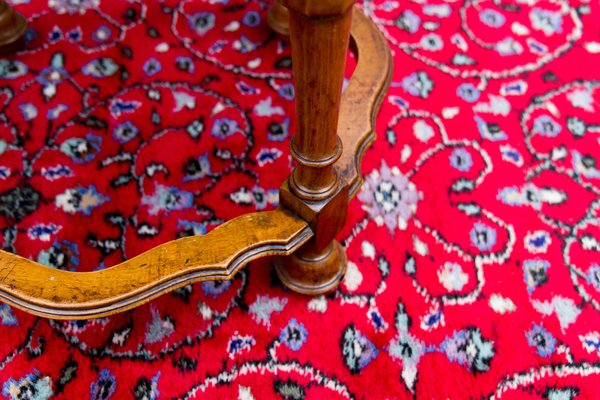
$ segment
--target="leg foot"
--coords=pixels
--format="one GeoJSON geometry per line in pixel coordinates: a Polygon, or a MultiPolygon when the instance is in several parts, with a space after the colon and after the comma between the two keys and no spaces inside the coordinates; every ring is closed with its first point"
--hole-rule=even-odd
{"type": "Polygon", "coordinates": [[[0,55],[7,55],[19,49],[19,47],[23,44],[25,33],[27,29],[27,22],[24,16],[16,11],[4,0],[0,0],[0,55]]]}
{"type": "Polygon", "coordinates": [[[280,2],[280,0],[275,0],[268,14],[268,23],[271,28],[272,29],[279,34],[285,36],[290,36],[289,25],[289,13],[286,7],[283,6],[280,2]]]}
{"type": "Polygon", "coordinates": [[[330,245],[320,252],[315,252],[308,249],[302,249],[290,256],[279,258],[276,265],[276,271],[280,279],[287,287],[296,292],[309,295],[317,295],[327,293],[336,289],[345,274],[347,263],[346,255],[340,243],[336,241],[332,241],[330,245]]]}

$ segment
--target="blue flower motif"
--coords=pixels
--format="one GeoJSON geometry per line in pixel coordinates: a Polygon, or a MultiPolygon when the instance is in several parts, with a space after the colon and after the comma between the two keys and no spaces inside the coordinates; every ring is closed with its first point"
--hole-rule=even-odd
{"type": "Polygon", "coordinates": [[[523,52],[523,46],[517,41],[511,37],[506,37],[506,38],[496,43],[495,50],[503,57],[507,56],[518,55],[523,52]]]}
{"type": "Polygon", "coordinates": [[[149,196],[145,195],[142,198],[142,204],[147,205],[149,208],[148,212],[152,215],[155,215],[162,211],[168,212],[178,210],[183,210],[193,206],[194,198],[193,193],[180,190],[175,187],[169,187],[157,184],[153,195],[149,196]]]}
{"type": "Polygon", "coordinates": [[[67,166],[63,165],[58,165],[54,167],[42,168],[42,176],[49,181],[53,181],[60,178],[65,177],[69,177],[73,175],[73,171],[67,166]]]}
{"type": "Polygon", "coordinates": [[[240,130],[238,123],[234,120],[227,118],[220,118],[215,121],[211,131],[212,135],[220,139],[225,139],[231,136],[240,130]]]}
{"type": "Polygon", "coordinates": [[[26,121],[30,121],[34,119],[38,116],[38,111],[36,107],[33,103],[21,103],[20,105],[19,103],[19,108],[23,117],[26,121]]]}
{"type": "Polygon", "coordinates": [[[496,243],[497,238],[497,234],[495,230],[491,227],[481,222],[476,222],[470,232],[471,243],[481,251],[486,251],[491,250],[496,243]]]}
{"type": "Polygon", "coordinates": [[[593,263],[589,268],[587,272],[587,279],[588,283],[592,285],[599,293],[600,291],[600,265],[593,263]]]}
{"type": "Polygon", "coordinates": [[[502,14],[495,10],[489,9],[485,9],[479,12],[479,17],[481,22],[485,25],[489,27],[496,28],[503,26],[507,19],[502,14]]]}
{"type": "Polygon", "coordinates": [[[420,44],[423,49],[430,51],[440,51],[443,47],[443,42],[442,38],[438,35],[433,33],[430,33],[423,36],[420,41],[420,44]]]}
{"type": "Polygon", "coordinates": [[[351,374],[357,374],[376,358],[379,352],[373,343],[357,330],[354,325],[350,325],[345,330],[341,339],[342,354],[346,367],[350,370],[351,374]]]}
{"type": "Polygon", "coordinates": [[[0,166],[0,180],[2,180],[6,179],[11,176],[11,169],[7,167],[3,166],[0,166]]]}
{"type": "Polygon", "coordinates": [[[103,369],[100,373],[100,375],[96,381],[91,384],[90,389],[90,399],[109,399],[114,393],[116,389],[117,383],[115,378],[113,374],[107,369],[103,369]]]}
{"type": "Polygon", "coordinates": [[[80,40],[82,36],[82,32],[80,27],[78,27],[72,30],[67,33],[67,38],[72,42],[76,42],[80,40]]]}
{"type": "Polygon", "coordinates": [[[283,85],[278,89],[278,91],[279,95],[286,100],[293,100],[295,96],[295,92],[294,87],[292,83],[287,83],[283,85]]]}
{"type": "Polygon", "coordinates": [[[402,88],[408,93],[414,96],[423,98],[427,98],[433,89],[433,82],[425,71],[417,71],[403,78],[402,83],[402,88]]]}
{"type": "Polygon", "coordinates": [[[549,232],[539,230],[528,234],[527,234],[525,238],[525,247],[529,252],[534,253],[544,253],[547,251],[548,247],[552,241],[551,237],[549,232]]]}
{"type": "Polygon", "coordinates": [[[110,39],[112,33],[109,27],[105,25],[100,25],[95,31],[92,36],[95,41],[101,43],[105,42],[110,39]]]}
{"type": "Polygon", "coordinates": [[[562,33],[562,16],[559,12],[555,12],[544,9],[539,8],[535,7],[537,8],[533,8],[529,15],[531,22],[533,28],[544,32],[546,36],[550,36],[556,33],[562,33]]]}
{"type": "Polygon", "coordinates": [[[18,321],[17,319],[14,315],[12,309],[9,305],[5,304],[0,304],[0,323],[5,326],[16,326],[18,325],[18,321]]]}
{"type": "Polygon", "coordinates": [[[51,398],[53,394],[52,387],[52,379],[48,376],[40,377],[38,371],[34,369],[34,372],[27,375],[19,380],[18,381],[12,378],[8,379],[4,384],[2,394],[6,397],[13,399],[42,400],[46,400],[51,398]]]}
{"type": "Polygon", "coordinates": [[[532,260],[525,260],[523,263],[524,279],[527,286],[528,292],[531,293],[538,287],[546,283],[548,279],[547,271],[551,264],[548,261],[539,259],[534,259],[532,260]]]}
{"type": "Polygon", "coordinates": [[[522,156],[520,152],[516,149],[508,145],[501,146],[501,150],[502,160],[510,162],[519,167],[523,165],[524,161],[522,156]]]}
{"type": "Polygon", "coordinates": [[[526,334],[527,341],[530,346],[535,348],[538,354],[542,357],[548,357],[554,353],[555,351],[557,341],[552,334],[547,331],[540,325],[534,324],[532,328],[526,334]]]}
{"type": "Polygon", "coordinates": [[[253,336],[248,335],[244,336],[240,335],[236,333],[230,339],[227,345],[227,350],[230,358],[233,359],[237,355],[245,351],[250,351],[251,347],[255,345],[256,342],[253,336]]]}
{"type": "Polygon", "coordinates": [[[134,124],[129,121],[127,121],[120,124],[113,129],[113,136],[118,142],[122,143],[126,143],[130,141],[138,135],[139,130],[134,124]]]}
{"type": "Polygon", "coordinates": [[[273,148],[264,148],[259,151],[256,157],[259,166],[261,167],[267,164],[275,162],[283,153],[279,149],[273,148]]]}
{"type": "Polygon", "coordinates": [[[64,68],[64,57],[62,53],[57,53],[53,55],[50,66],[42,70],[36,79],[44,86],[43,93],[46,98],[52,98],[56,93],[56,87],[69,76],[68,72],[64,68]]]}
{"type": "Polygon", "coordinates": [[[125,113],[132,113],[136,111],[142,104],[138,101],[126,101],[121,99],[117,99],[112,101],[109,107],[110,112],[112,117],[117,118],[125,113]]]}
{"type": "Polygon", "coordinates": [[[63,112],[69,109],[68,105],[62,104],[58,104],[54,107],[47,110],[46,117],[50,120],[57,120],[60,115],[63,112]]]}
{"type": "Polygon", "coordinates": [[[285,120],[281,124],[274,121],[269,124],[268,129],[267,127],[268,132],[267,136],[269,140],[277,142],[283,141],[287,138],[289,134],[289,130],[290,120],[289,118],[285,118],[285,120]]]}
{"type": "Polygon", "coordinates": [[[242,20],[243,24],[249,27],[255,27],[261,24],[261,18],[259,13],[255,11],[248,11],[244,16],[242,20]]]}
{"type": "Polygon", "coordinates": [[[113,59],[105,57],[103,57],[92,61],[82,67],[82,72],[86,75],[91,76],[95,78],[103,78],[108,77],[114,75],[118,71],[119,67],[113,59]]]}
{"type": "Polygon", "coordinates": [[[34,240],[49,241],[52,235],[58,232],[62,227],[51,223],[49,224],[38,223],[33,225],[29,228],[27,232],[29,237],[34,240]]]}
{"type": "Polygon", "coordinates": [[[489,123],[484,120],[479,116],[475,116],[474,118],[479,132],[482,138],[482,139],[486,139],[492,141],[496,141],[505,140],[507,137],[506,133],[495,123],[489,123]]]}
{"type": "Polygon", "coordinates": [[[79,260],[80,254],[76,244],[66,240],[64,241],[55,243],[48,249],[40,252],[37,258],[38,262],[49,267],[70,271],[76,271],[79,265],[79,260]]]}
{"type": "Polygon", "coordinates": [[[471,83],[464,83],[459,85],[456,91],[456,95],[468,103],[472,103],[478,100],[480,97],[481,92],[471,83]]]}
{"type": "Polygon", "coordinates": [[[246,54],[253,51],[257,49],[258,45],[258,44],[252,41],[247,37],[245,35],[241,35],[240,38],[233,43],[232,47],[238,51],[244,54],[246,54]]]}
{"type": "Polygon", "coordinates": [[[30,27],[26,30],[24,37],[24,41],[27,42],[25,43],[30,42],[38,38],[39,36],[38,32],[34,29],[30,27]]]}
{"type": "Polygon", "coordinates": [[[410,10],[405,10],[395,22],[396,26],[401,29],[405,30],[411,34],[413,34],[417,32],[420,26],[421,21],[419,16],[410,10]]]}
{"type": "Polygon", "coordinates": [[[542,115],[537,117],[534,121],[533,128],[533,133],[539,134],[543,136],[550,137],[556,137],[560,133],[562,129],[560,125],[553,119],[547,115],[542,115]]]}
{"type": "Polygon", "coordinates": [[[472,168],[473,162],[471,155],[466,149],[461,147],[454,150],[450,156],[450,163],[452,167],[459,171],[463,172],[467,172],[472,168]]]}
{"type": "Polygon", "coordinates": [[[579,118],[575,117],[568,117],[567,120],[567,129],[576,137],[583,137],[586,133],[588,129],[587,123],[579,118]]]}
{"type": "Polygon", "coordinates": [[[210,295],[214,299],[229,289],[231,285],[231,281],[216,281],[210,280],[212,281],[205,281],[201,283],[202,292],[206,295],[210,295]]]}
{"type": "Polygon", "coordinates": [[[178,56],[175,60],[175,64],[178,69],[189,73],[194,73],[195,69],[194,61],[190,57],[184,56],[178,56]]]}
{"type": "Polygon", "coordinates": [[[298,323],[293,317],[288,323],[286,327],[283,328],[280,334],[279,340],[283,343],[290,349],[294,351],[298,351],[307,340],[307,332],[304,325],[302,323],[298,323]]]}
{"type": "Polygon", "coordinates": [[[193,221],[179,220],[178,222],[177,229],[183,233],[183,236],[201,236],[207,234],[207,226],[206,222],[200,223],[193,221]]]}
{"type": "Polygon", "coordinates": [[[190,158],[186,163],[184,167],[184,172],[185,176],[183,178],[184,182],[201,179],[207,176],[211,173],[211,167],[209,158],[206,153],[196,158],[190,158]]]}
{"type": "Polygon", "coordinates": [[[147,76],[152,76],[161,71],[162,67],[160,62],[156,58],[152,57],[151,57],[144,63],[143,68],[144,71],[147,76]]]}
{"type": "Polygon", "coordinates": [[[5,59],[0,59],[0,79],[15,79],[24,75],[29,71],[27,65],[22,62],[8,59],[4,58],[5,59]]]}
{"type": "Polygon", "coordinates": [[[101,149],[102,141],[101,137],[89,133],[83,138],[71,138],[63,142],[60,147],[61,152],[62,152],[71,158],[75,163],[86,163],[94,159],[101,149]]]}
{"type": "Polygon", "coordinates": [[[495,350],[492,342],[484,338],[478,328],[472,328],[470,327],[456,332],[451,336],[445,339],[440,346],[440,350],[445,353],[449,360],[460,364],[461,365],[478,372],[489,371],[491,360],[495,354],[495,350]]]}
{"type": "Polygon", "coordinates": [[[88,10],[93,9],[98,7],[99,0],[79,0],[75,1],[71,0],[55,0],[49,2],[49,7],[55,10],[59,14],[67,14],[72,15],[77,14],[82,15],[88,10]]]}
{"type": "Polygon", "coordinates": [[[207,32],[214,27],[215,23],[215,14],[208,12],[200,12],[192,15],[188,17],[188,23],[191,29],[193,29],[198,35],[202,36],[207,32]]]}
{"type": "Polygon", "coordinates": [[[63,38],[63,33],[61,29],[57,26],[55,26],[48,34],[48,39],[50,43],[54,43],[63,38]]]}
{"type": "Polygon", "coordinates": [[[69,188],[64,192],[56,196],[55,201],[56,206],[60,208],[66,213],[73,214],[80,212],[87,216],[91,215],[92,210],[111,199],[98,192],[94,185],[90,185],[89,187],[78,186],[74,188],[69,188]]]}

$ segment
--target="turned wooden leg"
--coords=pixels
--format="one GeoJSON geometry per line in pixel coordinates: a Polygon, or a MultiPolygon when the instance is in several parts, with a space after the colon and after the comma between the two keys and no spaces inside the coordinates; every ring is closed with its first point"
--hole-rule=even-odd
{"type": "Polygon", "coordinates": [[[289,36],[289,13],[286,7],[282,5],[281,0],[275,0],[268,14],[268,23],[271,28],[276,32],[284,36],[289,36]]]}
{"type": "Polygon", "coordinates": [[[290,32],[296,97],[297,131],[291,142],[291,154],[297,164],[291,175],[280,189],[280,202],[282,206],[292,210],[308,222],[315,235],[313,239],[293,255],[279,261],[276,268],[278,274],[284,284],[295,291],[308,294],[318,294],[334,290],[342,278],[346,268],[346,257],[340,244],[334,240],[345,222],[348,199],[348,186],[342,181],[334,166],[342,152],[341,142],[336,133],[346,57],[349,40],[353,0],[282,0],[282,4],[289,9],[290,32]]]}
{"type": "Polygon", "coordinates": [[[19,49],[23,43],[26,30],[27,30],[27,22],[24,16],[16,11],[4,0],[0,0],[0,55],[7,55],[19,49]]]}

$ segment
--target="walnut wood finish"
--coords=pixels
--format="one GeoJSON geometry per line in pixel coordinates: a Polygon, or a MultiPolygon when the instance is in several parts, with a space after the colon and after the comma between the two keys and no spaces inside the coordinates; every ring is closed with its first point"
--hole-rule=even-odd
{"type": "MultiPolygon", "coordinates": [[[[361,182],[360,163],[365,149],[374,139],[374,118],[390,80],[391,60],[386,42],[369,19],[355,8],[352,29],[353,43],[358,56],[357,66],[341,100],[337,88],[341,88],[339,70],[343,70],[343,63],[338,62],[336,76],[329,82],[322,82],[322,77],[305,73],[303,96],[315,96],[322,108],[317,111],[309,101],[301,104],[299,118],[303,118],[305,136],[317,136],[300,138],[292,153],[298,159],[299,181],[307,185],[308,196],[299,188],[291,189],[292,177],[282,185],[280,193],[281,207],[274,211],[247,214],[225,223],[205,236],[186,238],[166,243],[116,266],[100,271],[81,273],[53,269],[10,253],[0,251],[0,299],[27,312],[54,319],[74,319],[95,318],[127,310],[189,283],[214,279],[229,279],[248,262],[263,256],[280,255],[277,271],[283,282],[294,291],[310,294],[326,292],[335,288],[343,276],[346,264],[345,254],[339,243],[333,240],[344,224],[348,199],[356,193],[361,182]],[[340,107],[340,123],[336,125],[329,116],[340,107]],[[327,179],[317,176],[326,170],[327,179]],[[319,91],[318,86],[323,84],[324,92],[319,91]],[[333,181],[333,190],[327,186],[333,181]],[[342,152],[338,135],[343,143],[342,152]]],[[[296,24],[302,36],[304,29],[322,36],[337,35],[337,39],[327,38],[328,46],[344,44],[350,12],[345,1],[327,1],[315,7],[310,1],[290,0],[285,4],[296,6],[296,24]]],[[[312,68],[309,62],[295,62],[306,51],[309,55],[315,44],[305,37],[300,51],[294,51],[294,68],[312,68]]]]}
{"type": "Polygon", "coordinates": [[[283,36],[289,36],[290,32],[289,23],[289,14],[287,8],[281,4],[281,0],[275,0],[269,10],[268,17],[268,24],[274,31],[283,36]]]}
{"type": "Polygon", "coordinates": [[[297,165],[280,191],[280,204],[302,216],[307,221],[315,234],[314,238],[293,256],[279,260],[276,270],[282,282],[293,290],[307,294],[321,294],[335,289],[342,278],[346,268],[346,261],[341,247],[334,239],[345,223],[348,198],[345,185],[334,166],[342,153],[342,144],[337,132],[342,87],[352,19],[352,0],[282,0],[282,4],[289,10],[290,32],[296,100],[297,131],[290,144],[290,152],[297,165]]]}
{"type": "Polygon", "coordinates": [[[0,56],[7,55],[17,50],[22,46],[27,28],[27,22],[24,16],[14,10],[12,6],[8,4],[5,0],[0,0],[0,56]]]}
{"type": "Polygon", "coordinates": [[[349,198],[354,197],[359,190],[364,180],[360,170],[361,161],[367,148],[376,140],[375,123],[376,117],[391,81],[393,69],[392,57],[386,40],[371,20],[362,13],[359,9],[355,8],[351,33],[351,49],[356,54],[357,62],[353,74],[346,87],[340,105],[340,117],[337,132],[343,143],[343,152],[337,163],[342,180],[349,186],[349,198]]]}
{"type": "MultiPolygon", "coordinates": [[[[374,129],[376,116],[391,80],[391,74],[393,70],[392,59],[386,40],[369,19],[358,9],[354,9],[351,31],[351,50],[357,57],[358,63],[342,97],[339,112],[340,116],[337,132],[343,143],[343,153],[337,162],[342,178],[350,187],[349,193],[351,198],[357,193],[364,180],[360,170],[360,164],[365,151],[374,141],[376,137],[374,129]],[[378,60],[375,63],[366,60],[378,60]]],[[[268,23],[273,30],[282,35],[289,36],[289,11],[281,4],[281,0],[276,0],[270,9],[268,23]]]]}
{"type": "Polygon", "coordinates": [[[142,304],[162,294],[193,282],[208,280],[230,280],[236,272],[248,262],[263,256],[291,254],[311,237],[312,233],[305,221],[286,210],[278,209],[273,211],[247,214],[229,221],[204,236],[189,237],[165,243],[127,261],[107,269],[91,272],[71,272],[50,268],[7,252],[0,251],[0,299],[20,309],[41,316],[58,319],[74,319],[95,318],[127,310],[142,304]]]}

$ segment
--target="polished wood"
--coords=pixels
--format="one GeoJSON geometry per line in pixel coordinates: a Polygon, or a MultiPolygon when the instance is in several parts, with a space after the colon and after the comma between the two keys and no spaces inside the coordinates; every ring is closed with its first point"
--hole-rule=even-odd
{"type": "Polygon", "coordinates": [[[269,10],[268,15],[268,24],[274,31],[283,36],[289,36],[290,31],[289,24],[289,13],[286,7],[282,5],[281,0],[275,0],[269,10]]]}
{"type": "Polygon", "coordinates": [[[297,129],[290,146],[290,152],[297,165],[290,176],[289,183],[290,189],[301,199],[311,201],[327,199],[337,190],[341,182],[333,166],[342,153],[342,145],[337,133],[337,127],[342,86],[352,18],[351,8],[342,9],[339,14],[331,15],[319,13],[338,9],[343,0],[324,0],[320,2],[300,0],[283,0],[282,4],[288,8],[290,15],[290,33],[296,101],[296,113],[297,129]],[[328,9],[323,3],[331,3],[328,9]]]}
{"type": "Polygon", "coordinates": [[[193,282],[208,280],[229,280],[246,263],[263,256],[291,254],[312,237],[312,232],[305,221],[285,209],[249,214],[230,220],[204,236],[188,237],[166,243],[113,267],[93,272],[72,272],[54,269],[0,250],[0,300],[23,310],[37,315],[57,319],[74,319],[95,318],[127,310],[140,305],[162,294],[193,282]]]}
{"type": "Polygon", "coordinates": [[[348,198],[348,191],[334,166],[342,153],[342,144],[337,132],[341,95],[352,20],[352,1],[342,0],[282,0],[282,4],[289,9],[291,43],[296,103],[297,132],[292,139],[290,151],[296,165],[287,181],[280,190],[280,204],[306,219],[314,233],[313,239],[292,256],[279,261],[275,269],[282,282],[291,289],[305,294],[321,294],[335,289],[341,280],[346,268],[346,259],[340,246],[335,237],[345,223],[348,198]]]}
{"type": "MultiPolygon", "coordinates": [[[[54,319],[79,319],[99,317],[130,309],[178,287],[194,282],[213,279],[229,279],[248,262],[263,256],[280,255],[276,270],[282,281],[294,291],[309,294],[325,293],[336,288],[346,269],[346,257],[340,244],[333,239],[344,225],[348,200],[356,193],[361,182],[360,165],[365,149],[374,139],[374,120],[391,76],[391,59],[386,42],[371,21],[355,8],[352,25],[353,47],[358,59],[354,73],[338,106],[332,83],[323,83],[320,76],[305,82],[305,86],[317,85],[304,91],[304,95],[324,96],[318,102],[327,110],[341,110],[338,127],[329,116],[311,108],[310,102],[302,103],[306,134],[316,136],[305,141],[318,146],[321,140],[329,143],[329,154],[317,148],[310,156],[324,154],[324,159],[299,157],[298,168],[308,168],[307,175],[324,173],[334,177],[334,189],[323,195],[323,179],[307,180],[309,185],[318,184],[308,192],[320,192],[316,199],[309,193],[309,199],[298,195],[291,187],[292,177],[283,183],[280,192],[281,208],[274,211],[248,214],[225,223],[205,236],[186,238],[164,244],[114,267],[94,272],[69,272],[50,268],[7,252],[0,251],[0,299],[25,311],[54,319]],[[331,159],[342,155],[335,164],[329,164],[331,159]],[[327,89],[319,95],[318,85],[327,89]],[[335,146],[331,145],[331,138],[335,138],[335,146]],[[312,114],[316,119],[304,118],[312,114]],[[338,135],[343,143],[341,151],[338,135]]],[[[332,23],[341,20],[346,9],[328,0],[316,10],[327,10],[327,16],[315,17],[315,9],[308,7],[313,3],[300,4],[302,24],[332,23]]],[[[305,153],[296,151],[296,156],[312,151],[312,146],[300,147],[305,153]]],[[[304,51],[310,51],[312,43],[305,37],[304,51]]],[[[326,29],[316,28],[311,31],[324,36],[326,29]]],[[[299,62],[306,69],[311,64],[299,62]]],[[[331,79],[339,83],[339,76],[331,79]]],[[[289,0],[297,5],[301,1],[289,0]]]]}
{"type": "Polygon", "coordinates": [[[27,30],[27,22],[24,16],[13,9],[13,7],[4,0],[0,0],[0,56],[4,56],[12,53],[19,49],[23,45],[25,34],[27,30]]]}
{"type": "Polygon", "coordinates": [[[351,199],[359,190],[364,180],[360,170],[361,162],[366,150],[376,139],[375,122],[376,117],[391,81],[393,69],[392,57],[387,41],[372,21],[357,8],[354,9],[351,34],[352,44],[351,48],[357,59],[357,64],[343,94],[340,106],[340,117],[337,132],[343,143],[343,152],[336,165],[342,179],[349,187],[349,195],[351,199]]]}
{"type": "Polygon", "coordinates": [[[276,272],[281,281],[289,288],[298,293],[309,295],[315,295],[328,293],[336,289],[343,278],[347,268],[347,259],[344,250],[338,241],[333,240],[326,248],[320,251],[313,251],[310,247],[301,249],[288,257],[283,257],[278,259],[276,265],[276,272]]]}
{"type": "Polygon", "coordinates": [[[338,135],[342,139],[343,149],[342,155],[335,165],[344,186],[327,199],[315,202],[302,200],[292,194],[287,182],[283,184],[280,190],[281,202],[309,222],[315,234],[313,239],[291,256],[280,258],[276,266],[276,272],[284,284],[296,292],[312,295],[328,292],[335,289],[343,277],[346,269],[346,257],[339,243],[333,239],[342,228],[345,221],[347,202],[355,195],[363,181],[360,166],[365,150],[375,140],[375,118],[390,82],[392,73],[392,58],[386,41],[374,25],[359,9],[354,9],[351,33],[354,51],[357,58],[357,65],[341,99],[339,124],[337,129],[338,135]]]}

